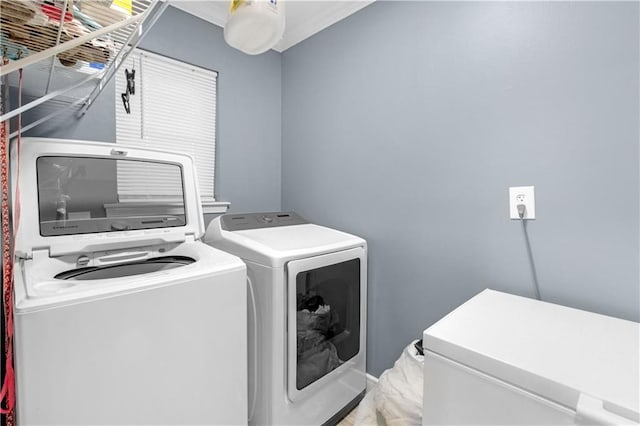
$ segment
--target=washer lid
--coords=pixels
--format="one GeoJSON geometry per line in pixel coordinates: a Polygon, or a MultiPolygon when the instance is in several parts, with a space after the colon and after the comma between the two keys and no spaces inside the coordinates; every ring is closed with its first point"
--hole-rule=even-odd
{"type": "Polygon", "coordinates": [[[17,143],[12,144],[12,187],[19,183],[20,193],[19,225],[15,249],[19,256],[31,257],[33,250],[48,250],[51,256],[82,252],[87,252],[198,239],[204,234],[204,225],[195,172],[192,158],[183,154],[136,148],[116,144],[41,138],[23,138],[17,167],[17,143]]]}
{"type": "Polygon", "coordinates": [[[573,409],[589,423],[604,424],[639,422],[639,406],[640,324],[615,318],[508,294],[487,289],[463,304],[424,332],[424,349],[438,354],[573,409]]]}

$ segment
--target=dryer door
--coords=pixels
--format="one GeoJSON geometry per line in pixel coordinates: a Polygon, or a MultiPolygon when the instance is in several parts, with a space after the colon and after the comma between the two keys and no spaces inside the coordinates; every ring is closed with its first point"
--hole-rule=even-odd
{"type": "Polygon", "coordinates": [[[288,262],[287,267],[288,285],[288,396],[293,401],[300,399],[336,376],[353,367],[354,359],[364,348],[363,315],[366,296],[366,263],[364,248],[355,248],[349,250],[288,262]]]}

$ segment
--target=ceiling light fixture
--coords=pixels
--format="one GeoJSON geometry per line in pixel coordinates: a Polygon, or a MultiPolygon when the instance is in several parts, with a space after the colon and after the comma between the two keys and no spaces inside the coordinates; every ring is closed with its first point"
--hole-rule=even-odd
{"type": "Polygon", "coordinates": [[[279,42],[283,35],[285,27],[285,13],[283,0],[231,0],[227,22],[224,28],[224,37],[227,44],[249,55],[257,55],[265,52],[272,48],[279,42]]]}

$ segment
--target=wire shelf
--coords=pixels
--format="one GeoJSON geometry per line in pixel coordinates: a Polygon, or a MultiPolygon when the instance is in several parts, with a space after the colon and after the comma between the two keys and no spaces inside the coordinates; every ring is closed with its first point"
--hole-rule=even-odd
{"type": "Polygon", "coordinates": [[[135,29],[138,20],[151,5],[152,0],[131,0],[126,2],[129,6],[125,8],[117,6],[110,1],[98,0],[67,0],[63,1],[31,0],[1,0],[0,5],[0,45],[3,54],[13,61],[20,62],[33,53],[46,51],[73,40],[81,39],[84,41],[76,46],[55,53],[62,66],[82,66],[82,63],[95,64],[96,69],[101,69],[100,65],[107,66],[116,55],[118,47],[124,45],[135,29]],[[116,25],[113,31],[103,35],[100,30],[116,25]]]}
{"type": "Polygon", "coordinates": [[[11,79],[5,80],[5,84],[15,85],[17,80],[14,71],[24,69],[25,74],[30,74],[30,91],[42,93],[40,98],[0,116],[0,122],[59,96],[94,82],[93,89],[84,90],[86,100],[82,109],[83,114],[114,75],[130,51],[135,47],[168,5],[167,0],[0,0],[0,55],[9,61],[0,67],[0,76],[11,75],[11,79]]]}

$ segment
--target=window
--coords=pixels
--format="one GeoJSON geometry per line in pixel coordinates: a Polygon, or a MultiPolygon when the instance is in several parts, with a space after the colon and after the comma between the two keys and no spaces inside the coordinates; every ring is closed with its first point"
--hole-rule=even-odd
{"type": "MultiPolygon", "coordinates": [[[[217,73],[145,51],[136,49],[129,56],[118,72],[116,78],[116,142],[132,146],[179,152],[189,154],[195,159],[200,195],[204,204],[215,202],[214,182],[216,119],[216,93],[217,73]],[[129,96],[129,114],[125,109],[122,94],[126,93],[127,83],[125,69],[129,72],[135,70],[135,93],[129,96]]],[[[152,163],[142,167],[131,162],[124,162],[118,166],[118,203],[160,201],[172,202],[180,196],[183,188],[152,163]],[[153,184],[142,186],[142,182],[149,182],[141,177],[154,176],[153,184]]]]}

